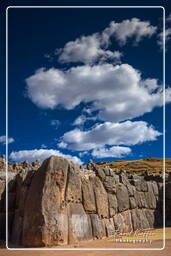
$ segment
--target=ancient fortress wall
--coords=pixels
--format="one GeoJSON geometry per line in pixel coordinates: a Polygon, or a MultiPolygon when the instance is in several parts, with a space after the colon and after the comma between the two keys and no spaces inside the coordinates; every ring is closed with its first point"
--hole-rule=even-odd
{"type": "MultiPolygon", "coordinates": [[[[64,244],[71,244],[81,240],[86,240],[99,239],[113,235],[116,232],[129,232],[141,229],[152,228],[158,226],[162,226],[162,189],[162,178],[156,177],[128,175],[123,171],[115,173],[108,167],[97,167],[94,163],[90,164],[85,167],[81,167],[61,157],[53,156],[43,162],[39,169],[39,165],[29,166],[23,170],[17,172],[16,176],[14,172],[10,172],[8,195],[9,221],[9,237],[12,244],[30,247],[53,246],[64,244]]],[[[1,176],[0,207],[0,223],[4,228],[1,232],[1,238],[5,233],[5,188],[3,179],[1,176]]]]}

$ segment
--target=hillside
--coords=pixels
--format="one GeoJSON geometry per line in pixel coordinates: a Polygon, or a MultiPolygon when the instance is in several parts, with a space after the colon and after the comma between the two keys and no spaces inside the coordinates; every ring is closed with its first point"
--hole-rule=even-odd
{"type": "MultiPolygon", "coordinates": [[[[145,158],[143,159],[127,161],[125,160],[112,161],[96,162],[96,165],[101,166],[101,167],[108,166],[115,171],[120,170],[124,170],[132,174],[136,174],[140,175],[145,173],[146,172],[151,175],[162,175],[163,165],[163,159],[161,158],[145,158]]],[[[171,171],[171,160],[170,158],[166,158],[168,159],[165,159],[166,173],[170,173],[171,171]]]]}

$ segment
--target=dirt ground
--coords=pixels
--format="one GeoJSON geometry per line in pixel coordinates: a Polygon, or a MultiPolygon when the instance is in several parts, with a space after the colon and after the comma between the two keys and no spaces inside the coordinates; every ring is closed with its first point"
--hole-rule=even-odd
{"type": "MultiPolygon", "coordinates": [[[[25,249],[18,250],[14,250],[0,249],[0,256],[90,256],[147,256],[171,256],[171,228],[166,228],[166,245],[164,249],[161,249],[163,246],[162,234],[163,230],[161,229],[157,229],[150,232],[148,236],[149,240],[143,243],[141,242],[131,243],[133,242],[116,242],[114,238],[107,238],[100,240],[85,241],[78,244],[70,245],[66,245],[59,248],[63,250],[39,250],[38,248],[35,250],[23,250],[25,249]],[[119,248],[114,251],[110,250],[112,248],[119,248]],[[98,250],[95,248],[103,248],[103,250],[98,250]],[[129,250],[124,251],[123,248],[128,248],[129,250]],[[86,248],[92,248],[95,250],[89,250],[86,248]],[[144,250],[135,250],[141,248],[144,250]],[[79,248],[83,248],[83,250],[79,250],[79,248]],[[108,250],[104,249],[108,247],[108,250]],[[73,250],[69,250],[72,248],[73,250]]],[[[139,233],[139,240],[143,239],[139,233]]],[[[132,237],[126,237],[132,241],[132,237]]],[[[121,239],[125,239],[124,235],[121,239]]]]}
{"type": "MultiPolygon", "coordinates": [[[[146,250],[129,250],[125,251],[121,250],[117,250],[113,251],[109,250],[105,250],[101,251],[97,250],[88,250],[84,248],[84,250],[65,250],[59,251],[53,250],[49,251],[35,250],[13,250],[1,249],[0,252],[0,256],[81,256],[114,256],[138,256],[151,256],[170,256],[171,254],[171,239],[167,239],[169,240],[166,240],[166,245],[165,249],[161,250],[148,250],[149,246],[152,249],[157,248],[161,248],[162,246],[162,241],[160,240],[153,241],[150,245],[149,243],[141,244],[138,243],[136,244],[114,243],[113,248],[134,248],[134,249],[142,247],[146,250]]],[[[107,241],[105,240],[97,240],[95,241],[87,242],[83,244],[79,245],[79,247],[108,247],[112,245],[107,241]]]]}

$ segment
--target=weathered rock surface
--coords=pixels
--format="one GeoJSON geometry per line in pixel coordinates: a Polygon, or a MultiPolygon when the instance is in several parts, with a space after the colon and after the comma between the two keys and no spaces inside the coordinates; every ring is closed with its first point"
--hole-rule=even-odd
{"type": "Polygon", "coordinates": [[[104,223],[99,217],[97,214],[90,214],[92,226],[93,237],[96,238],[102,238],[106,236],[105,224],[104,223]]]}
{"type": "Polygon", "coordinates": [[[118,203],[118,208],[119,212],[125,211],[125,210],[129,209],[129,200],[128,191],[125,185],[121,183],[119,183],[118,185],[117,183],[116,191],[116,195],[118,203]]]}
{"type": "MultiPolygon", "coordinates": [[[[162,178],[154,179],[136,175],[128,175],[124,172],[115,173],[108,167],[98,167],[91,162],[87,167],[81,167],[61,157],[53,156],[44,161],[42,165],[38,162],[31,164],[24,163],[20,164],[10,164],[8,191],[8,199],[9,237],[11,242],[17,246],[33,247],[52,246],[56,246],[64,244],[73,244],[81,240],[100,239],[107,236],[111,236],[116,232],[128,232],[144,228],[152,228],[156,226],[162,225],[162,178]]],[[[0,234],[0,239],[4,239],[5,235],[5,181],[4,164],[0,163],[0,224],[2,227],[0,234]]],[[[166,197],[168,204],[166,207],[166,213],[170,216],[171,199],[170,194],[171,183],[169,180],[166,185],[166,197]]],[[[166,223],[171,224],[170,217],[166,217],[166,223]]]]}

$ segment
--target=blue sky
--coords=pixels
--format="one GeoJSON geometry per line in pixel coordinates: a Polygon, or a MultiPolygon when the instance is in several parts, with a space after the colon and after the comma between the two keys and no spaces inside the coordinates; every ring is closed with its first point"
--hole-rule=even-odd
{"type": "MultiPolygon", "coordinates": [[[[9,139],[9,150],[10,160],[17,161],[43,159],[52,154],[59,154],[79,163],[86,163],[89,158],[95,161],[125,159],[136,159],[146,157],[162,157],[163,152],[162,139],[163,127],[162,102],[162,53],[160,37],[162,30],[162,9],[134,9],[9,9],[9,139]]],[[[169,134],[170,124],[168,119],[170,106],[168,103],[166,115],[166,138],[169,142],[169,134]]],[[[1,154],[5,152],[4,137],[4,125],[0,136],[1,154]]],[[[170,57],[169,41],[167,41],[166,65],[170,57]]],[[[167,8],[167,30],[171,24],[171,17],[167,8]]],[[[170,79],[167,75],[168,67],[166,67],[166,82],[167,86],[171,84],[170,79]]],[[[169,88],[166,92],[169,104],[171,100],[169,88]]],[[[167,143],[166,152],[166,157],[170,157],[170,151],[167,143]]],[[[4,104],[1,110],[4,116],[4,104]]]]}

